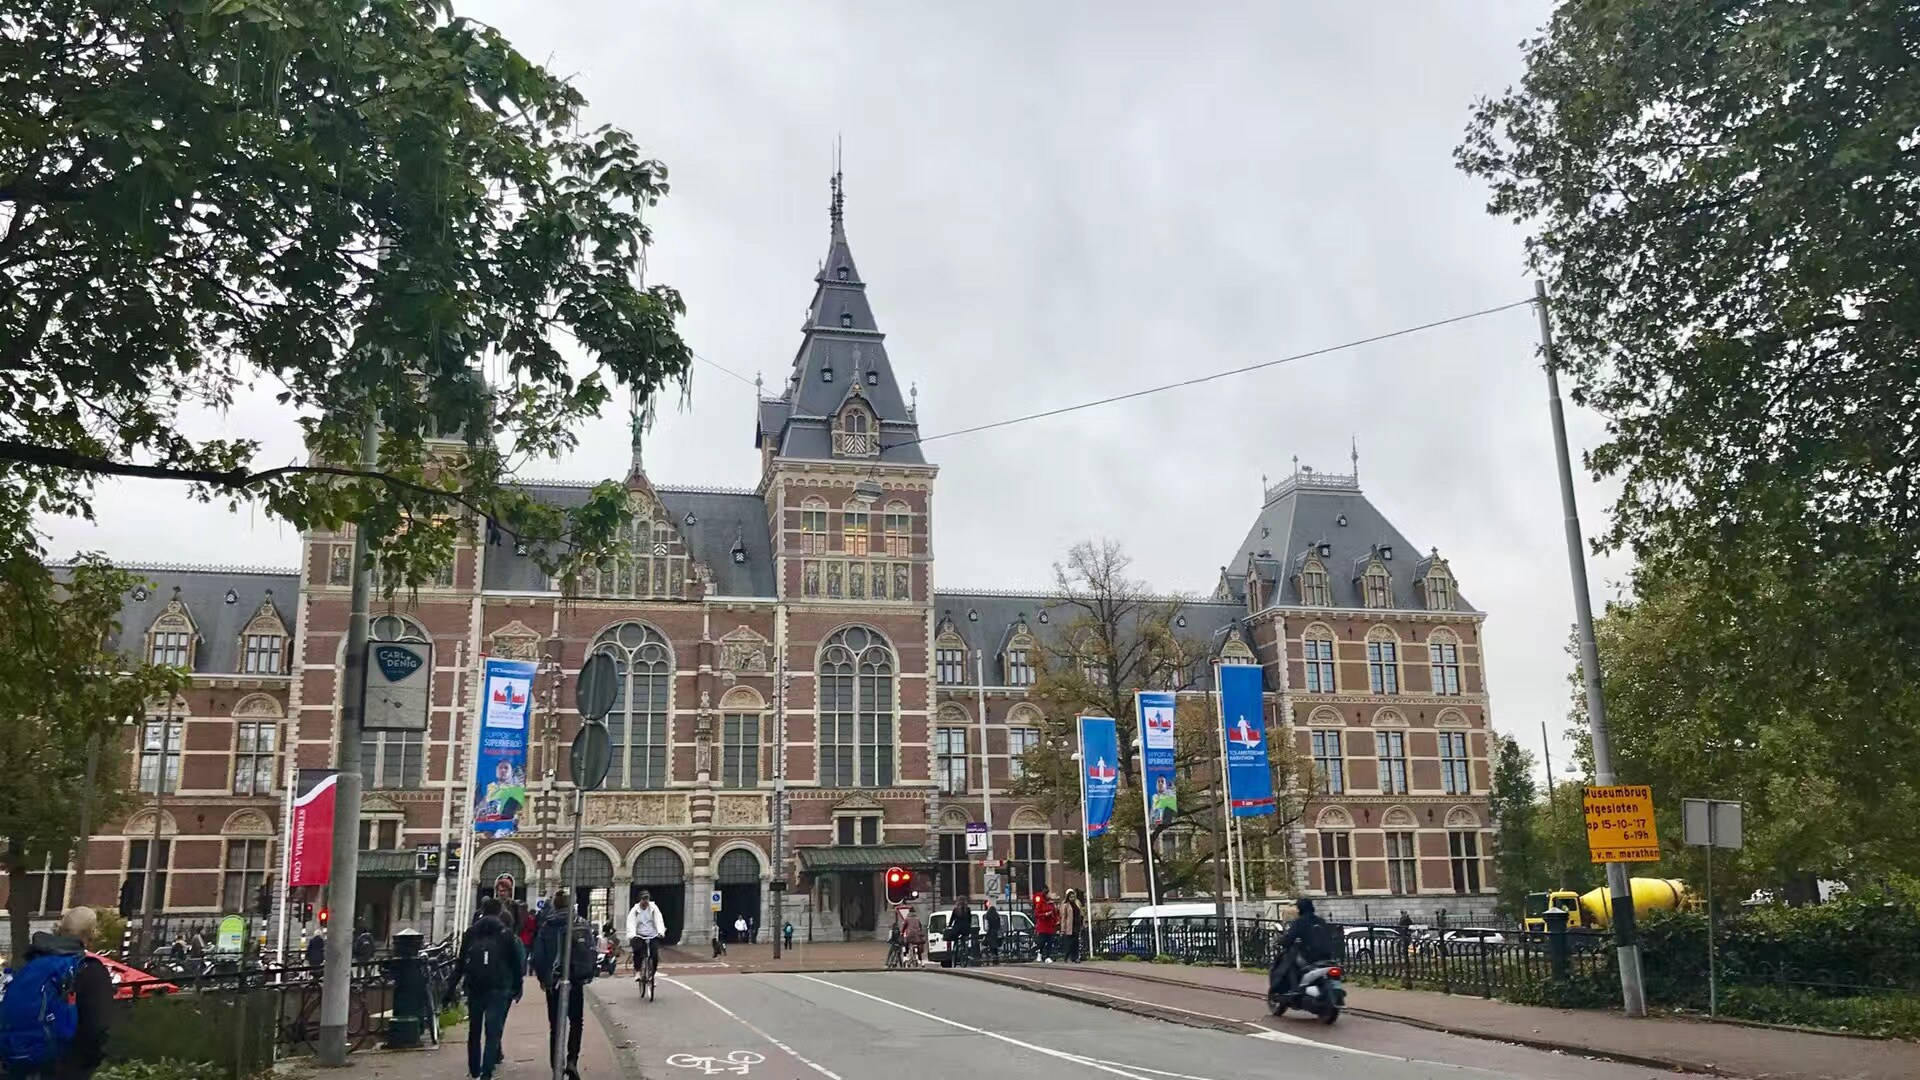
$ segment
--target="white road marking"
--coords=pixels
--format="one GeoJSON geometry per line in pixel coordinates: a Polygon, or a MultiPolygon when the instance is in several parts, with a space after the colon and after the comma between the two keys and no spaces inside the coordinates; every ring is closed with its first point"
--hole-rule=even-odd
{"type": "Polygon", "coordinates": [[[734,1050],[722,1058],[681,1053],[669,1056],[666,1060],[667,1065],[680,1068],[696,1068],[701,1070],[703,1075],[713,1075],[730,1072],[740,1075],[747,1075],[752,1065],[764,1063],[765,1059],[763,1055],[748,1050],[734,1050]]]}
{"type": "MultiPolygon", "coordinates": [[[[892,1007],[932,1021],[1057,1059],[1068,1061],[1100,1071],[1134,1080],[1152,1080],[1138,1072],[1127,1071],[1133,1066],[1120,1067],[1069,1052],[1028,1042],[986,1029],[975,1027],[840,984],[805,974],[795,973],[798,978],[830,987],[892,1007]]],[[[1188,1078],[1188,1080],[1206,1080],[1206,1078],[1188,1078]]]]}
{"type": "Polygon", "coordinates": [[[1140,999],[1132,998],[1084,985],[1036,979],[1003,973],[994,977],[1045,986],[1059,986],[1115,1000],[1159,1010],[1166,1010],[1228,1023],[1245,1025],[1260,1030],[1267,1030],[1263,1024],[1241,1018],[1223,1016],[1140,999]]]}
{"type": "Polygon", "coordinates": [[[786,1044],[749,1022],[704,993],[675,978],[660,975],[661,979],[694,995],[803,1064],[831,1080],[844,1080],[840,1076],[820,1064],[805,1057],[786,1044]]]}

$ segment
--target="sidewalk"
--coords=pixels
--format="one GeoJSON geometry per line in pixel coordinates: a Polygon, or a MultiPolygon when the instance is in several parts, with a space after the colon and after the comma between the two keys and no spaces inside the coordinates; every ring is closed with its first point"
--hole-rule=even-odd
{"type": "MultiPolygon", "coordinates": [[[[1859,1038],[1671,1018],[1632,1020],[1609,1011],[1551,1009],[1434,992],[1352,987],[1348,994],[1349,1012],[1445,1032],[1591,1056],[1745,1078],[1803,1078],[1807,1080],[1908,1080],[1920,1077],[1920,1044],[1898,1040],[1859,1038]]],[[[1230,993],[1264,1004],[1265,974],[1213,967],[1092,961],[1081,965],[1021,965],[1019,975],[1048,981],[1079,970],[1149,983],[1230,993]]]]}
{"type": "MultiPolygon", "coordinates": [[[[326,1068],[309,1056],[287,1058],[274,1066],[276,1076],[328,1080],[464,1080],[467,1076],[466,1023],[443,1030],[439,1047],[391,1052],[374,1048],[352,1052],[344,1068],[326,1068]]],[[[509,1010],[502,1041],[505,1057],[498,1071],[503,1080],[536,1080],[549,1074],[545,996],[535,981],[528,979],[523,999],[509,1010]]],[[[599,1080],[620,1076],[612,1046],[589,1002],[583,1033],[580,1066],[581,1077],[599,1080]]]]}
{"type": "Polygon", "coordinates": [[[661,971],[671,974],[676,971],[790,972],[822,972],[884,969],[888,946],[885,941],[839,941],[810,943],[798,941],[777,960],[773,958],[771,944],[730,944],[725,955],[714,959],[710,945],[693,946],[685,945],[661,948],[661,971]]]}

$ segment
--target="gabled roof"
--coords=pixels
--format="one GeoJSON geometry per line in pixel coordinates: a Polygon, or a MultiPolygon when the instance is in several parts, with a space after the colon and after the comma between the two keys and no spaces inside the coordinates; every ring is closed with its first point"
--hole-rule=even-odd
{"type": "Polygon", "coordinates": [[[123,597],[112,647],[126,656],[144,658],[147,631],[177,595],[199,636],[193,652],[193,671],[206,674],[240,673],[243,657],[240,640],[244,626],[269,602],[290,635],[300,586],[299,572],[293,569],[154,565],[125,567],[143,583],[123,597]],[[226,598],[230,589],[235,597],[230,604],[226,598]]]}
{"type": "MultiPolygon", "coordinates": [[[[1049,594],[1010,592],[958,590],[934,593],[935,627],[951,617],[955,631],[966,641],[969,649],[985,649],[985,674],[988,685],[1006,685],[1004,653],[1019,623],[1024,620],[1030,633],[1045,647],[1061,648],[1059,632],[1078,618],[1081,611],[1049,594]]],[[[1175,631],[1196,645],[1205,647],[1209,656],[1216,654],[1226,628],[1244,614],[1243,604],[1205,600],[1184,601],[1180,614],[1188,623],[1175,631]]]]}
{"type": "MultiPolygon", "coordinates": [[[[1420,610],[1420,593],[1414,588],[1430,561],[1364,496],[1355,477],[1302,471],[1268,488],[1263,508],[1227,567],[1229,573],[1246,574],[1251,559],[1254,571],[1276,583],[1269,586],[1269,603],[1300,604],[1297,569],[1324,544],[1330,553],[1320,558],[1327,570],[1333,605],[1338,608],[1364,607],[1357,578],[1377,549],[1392,551],[1393,559],[1382,559],[1391,577],[1395,608],[1420,610]]],[[[1470,613],[1475,610],[1456,590],[1453,609],[1470,613]]]]}
{"type": "MultiPolygon", "coordinates": [[[[711,569],[717,596],[772,597],[775,591],[775,571],[765,503],[760,495],[750,492],[660,486],[653,488],[694,560],[711,569]],[[743,550],[745,562],[734,561],[736,543],[743,550]]],[[[516,555],[511,542],[490,546],[486,554],[483,590],[531,592],[552,591],[549,579],[530,555],[516,555]]],[[[532,483],[523,488],[548,505],[572,507],[584,504],[592,489],[587,485],[532,483]]]]}
{"type": "Polygon", "coordinates": [[[866,284],[856,268],[844,230],[842,177],[834,176],[829,251],[814,279],[816,287],[802,329],[803,335],[787,381],[778,400],[761,402],[756,421],[756,441],[773,440],[778,457],[832,459],[831,420],[845,401],[855,380],[880,423],[880,461],[921,465],[926,461],[917,444],[917,423],[891,365],[884,342],[866,294],[866,284]]]}

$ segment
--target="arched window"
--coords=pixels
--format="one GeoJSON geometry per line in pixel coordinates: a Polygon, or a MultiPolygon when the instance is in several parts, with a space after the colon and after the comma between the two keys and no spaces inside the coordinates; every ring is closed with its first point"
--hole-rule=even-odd
{"type": "MultiPolygon", "coordinates": [[[[413,731],[362,732],[361,755],[362,782],[369,788],[405,789],[418,788],[424,785],[426,733],[413,731]]],[[[390,612],[374,616],[369,623],[369,640],[379,642],[428,642],[431,638],[418,622],[404,615],[390,612]]]]}
{"type": "Polygon", "coordinates": [[[523,887],[527,884],[525,862],[513,851],[497,851],[487,856],[481,864],[478,879],[481,886],[491,893],[494,884],[501,875],[508,875],[513,878],[516,888],[523,887]]]}
{"type": "Polygon", "coordinates": [[[582,848],[579,852],[568,854],[562,863],[560,881],[563,886],[577,886],[581,891],[608,888],[613,884],[613,869],[611,859],[603,852],[595,848],[582,848]],[[577,878],[575,866],[576,854],[578,859],[577,878]]]}
{"type": "MultiPolygon", "coordinates": [[[[877,440],[874,433],[872,416],[863,405],[850,403],[841,411],[834,437],[836,453],[843,456],[871,456],[877,452],[877,440]]],[[[856,382],[854,390],[859,389],[856,382]]]]}
{"type": "Polygon", "coordinates": [[[668,786],[668,713],[672,666],[672,650],[658,630],[637,622],[626,622],[602,632],[588,652],[612,657],[618,674],[614,706],[605,719],[615,752],[607,786],[631,789],[656,789],[668,786]]]}
{"type": "Polygon", "coordinates": [[[724,854],[716,866],[715,885],[744,884],[757,884],[760,879],[760,863],[753,853],[737,848],[724,854]]]}
{"type": "Polygon", "coordinates": [[[1366,644],[1370,691],[1375,694],[1399,694],[1397,639],[1383,627],[1377,627],[1369,633],[1366,644]]]}
{"type": "MultiPolygon", "coordinates": [[[[825,553],[827,549],[828,511],[827,504],[817,496],[811,496],[802,501],[800,513],[803,553],[816,555],[825,553]]],[[[808,595],[818,594],[816,590],[808,595]]]]}
{"type": "Polygon", "coordinates": [[[1390,575],[1383,563],[1376,559],[1368,565],[1362,576],[1364,605],[1369,608],[1389,608],[1393,606],[1393,599],[1390,575]]]}
{"type": "Polygon", "coordinates": [[[1301,604],[1308,606],[1331,607],[1331,596],[1328,576],[1324,566],[1317,558],[1309,558],[1303,565],[1300,575],[1301,604]]]}
{"type": "Polygon", "coordinates": [[[1340,807],[1327,807],[1316,821],[1323,891],[1330,895],[1347,895],[1353,892],[1353,859],[1351,838],[1352,818],[1340,807]]]}
{"type": "Polygon", "coordinates": [[[884,521],[885,553],[890,556],[904,557],[911,554],[911,511],[905,503],[896,500],[888,503],[885,508],[884,521]]]}
{"type": "Polygon", "coordinates": [[[242,672],[250,674],[279,674],[285,671],[284,665],[286,630],[269,596],[242,630],[242,672]]]}
{"type": "Polygon", "coordinates": [[[1024,774],[1024,754],[1040,745],[1044,718],[1039,709],[1029,703],[1022,703],[1015,706],[1008,718],[1009,775],[1011,779],[1020,779],[1024,774]]]}
{"type": "Polygon", "coordinates": [[[1430,635],[1428,641],[1432,694],[1444,696],[1456,696],[1461,694],[1461,672],[1458,641],[1451,631],[1441,628],[1430,635]]]}
{"type": "Polygon", "coordinates": [[[736,686],[721,697],[722,727],[720,781],[724,788],[755,788],[760,778],[761,736],[765,704],[761,695],[750,687],[736,686]]]}
{"type": "Polygon", "coordinates": [[[870,553],[870,538],[868,504],[855,500],[845,504],[842,511],[843,533],[843,549],[849,556],[864,557],[870,553]]]}
{"type": "Polygon", "coordinates": [[[166,613],[155,619],[150,630],[149,662],[155,665],[178,667],[191,667],[194,630],[179,601],[173,601],[166,613]]]}
{"type": "Polygon", "coordinates": [[[894,782],[895,683],[893,654],[887,641],[874,630],[855,626],[838,631],[820,648],[821,784],[832,787],[887,787],[894,782]]]}

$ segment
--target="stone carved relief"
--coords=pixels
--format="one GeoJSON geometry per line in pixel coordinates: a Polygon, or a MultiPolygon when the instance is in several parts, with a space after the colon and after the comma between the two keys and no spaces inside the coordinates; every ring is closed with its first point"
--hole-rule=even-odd
{"type": "Polygon", "coordinates": [[[767,800],[761,795],[730,795],[718,797],[715,816],[716,825],[763,825],[768,823],[767,800]]]}
{"type": "Polygon", "coordinates": [[[634,794],[596,795],[588,797],[584,820],[585,826],[624,826],[633,825],[672,826],[692,824],[690,796],[674,793],[632,793],[634,794]]]}
{"type": "Polygon", "coordinates": [[[489,635],[489,650],[492,655],[503,659],[540,660],[541,634],[519,621],[515,621],[489,635]]]}
{"type": "Polygon", "coordinates": [[[696,741],[695,754],[695,767],[697,773],[711,773],[711,738],[701,738],[696,741]]]}
{"type": "Polygon", "coordinates": [[[721,651],[721,668],[738,673],[765,673],[768,669],[769,641],[745,625],[741,625],[720,639],[721,651]]]}

